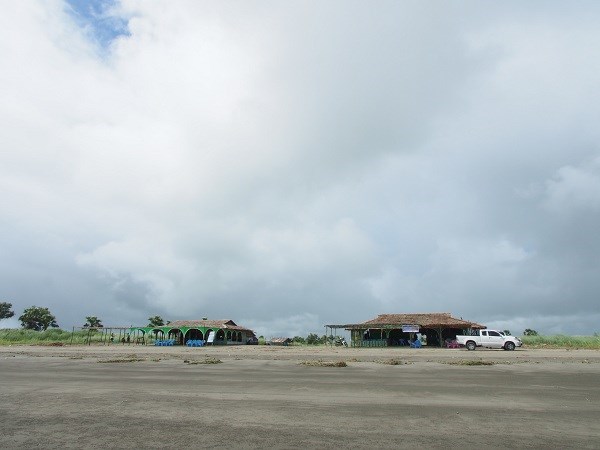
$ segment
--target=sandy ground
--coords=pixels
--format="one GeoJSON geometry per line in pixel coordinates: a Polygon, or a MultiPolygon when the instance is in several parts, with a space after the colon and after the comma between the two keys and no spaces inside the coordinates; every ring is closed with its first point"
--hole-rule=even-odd
{"type": "Polygon", "coordinates": [[[293,348],[255,346],[196,348],[125,346],[59,347],[17,346],[0,347],[0,448],[84,448],[93,447],[116,448],[412,448],[419,445],[431,448],[600,448],[600,351],[533,350],[521,349],[510,353],[501,350],[401,349],[293,348]],[[307,366],[300,363],[308,360],[345,361],[348,367],[307,366]],[[495,362],[490,366],[468,366],[449,364],[464,361],[495,362]],[[209,357],[223,362],[218,364],[189,364],[209,357]],[[396,365],[384,364],[392,358],[403,363],[396,365]]]}

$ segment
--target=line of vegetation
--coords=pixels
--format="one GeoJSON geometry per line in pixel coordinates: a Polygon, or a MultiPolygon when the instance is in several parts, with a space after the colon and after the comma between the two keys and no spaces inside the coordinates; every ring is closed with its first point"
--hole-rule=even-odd
{"type": "Polygon", "coordinates": [[[102,342],[102,339],[106,340],[106,336],[103,337],[101,332],[92,330],[75,331],[75,332],[63,330],[56,328],[43,331],[38,331],[27,329],[0,329],[0,345],[28,344],[31,345],[49,345],[58,343],[67,344],[71,343],[80,345],[88,343],[88,337],[92,344],[102,342]]]}
{"type": "Polygon", "coordinates": [[[600,337],[597,333],[593,336],[577,336],[557,335],[547,336],[537,335],[523,336],[522,341],[526,347],[531,348],[582,349],[600,349],[600,337]]]}
{"type": "MultiPolygon", "coordinates": [[[[102,334],[101,330],[83,330],[74,332],[57,328],[50,328],[44,331],[38,331],[30,329],[0,329],[0,345],[26,344],[35,345],[49,345],[56,343],[83,345],[88,343],[89,338],[92,344],[97,344],[107,340],[107,336],[102,334]]],[[[575,349],[591,349],[600,350],[600,335],[591,336],[578,336],[556,335],[548,336],[536,335],[524,336],[521,338],[526,348],[575,349]]]]}
{"type": "MultiPolygon", "coordinates": [[[[298,336],[288,339],[290,340],[283,345],[288,346],[317,346],[332,345],[341,346],[343,345],[347,346],[345,338],[341,336],[323,335],[320,336],[315,333],[309,333],[306,337],[298,336]]],[[[262,335],[258,337],[258,345],[271,345],[271,342],[262,335]]]]}

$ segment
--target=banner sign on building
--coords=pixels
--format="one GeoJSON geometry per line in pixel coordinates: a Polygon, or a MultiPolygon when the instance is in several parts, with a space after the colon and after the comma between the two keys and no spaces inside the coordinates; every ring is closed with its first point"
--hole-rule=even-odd
{"type": "Polygon", "coordinates": [[[418,325],[402,325],[402,331],[406,333],[417,333],[419,332],[420,326],[418,325]]]}

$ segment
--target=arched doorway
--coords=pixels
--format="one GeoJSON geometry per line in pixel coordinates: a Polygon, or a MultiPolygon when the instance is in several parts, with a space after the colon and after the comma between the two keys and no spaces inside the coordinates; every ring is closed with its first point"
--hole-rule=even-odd
{"type": "Polygon", "coordinates": [[[205,338],[207,342],[207,343],[212,344],[214,341],[214,330],[210,329],[207,329],[205,332],[205,338]],[[212,338],[213,340],[211,342],[211,335],[212,333],[212,338]]]}
{"type": "Polygon", "coordinates": [[[152,329],[151,332],[152,336],[155,341],[157,340],[161,340],[165,339],[165,333],[160,329],[152,329]]]}
{"type": "Polygon", "coordinates": [[[168,339],[174,339],[176,345],[183,345],[183,334],[180,329],[174,328],[169,331],[168,335],[168,339]]]}
{"type": "Polygon", "coordinates": [[[220,329],[216,332],[215,339],[215,341],[220,341],[218,342],[224,343],[225,341],[225,334],[224,330],[220,329]]]}
{"type": "Polygon", "coordinates": [[[188,330],[185,336],[185,343],[186,343],[190,340],[203,340],[204,338],[203,334],[200,330],[196,329],[191,329],[189,330],[188,330]]]}

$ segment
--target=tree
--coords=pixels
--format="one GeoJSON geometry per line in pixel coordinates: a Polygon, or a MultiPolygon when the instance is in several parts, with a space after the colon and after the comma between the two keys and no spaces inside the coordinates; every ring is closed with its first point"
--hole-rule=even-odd
{"type": "Polygon", "coordinates": [[[539,333],[535,330],[531,329],[527,328],[529,329],[525,329],[523,333],[524,336],[537,336],[538,334],[539,333]]]}
{"type": "Polygon", "coordinates": [[[103,327],[103,325],[98,317],[94,316],[87,316],[86,319],[86,323],[82,326],[85,327],[99,328],[103,327]]]}
{"type": "Polygon", "coordinates": [[[14,316],[14,311],[11,310],[12,306],[12,304],[7,302],[0,302],[0,320],[9,318],[14,316]]]}
{"type": "Polygon", "coordinates": [[[161,316],[155,315],[157,316],[149,317],[148,319],[149,323],[148,326],[151,327],[157,327],[164,326],[164,324],[165,324],[163,319],[161,316]]]}
{"type": "Polygon", "coordinates": [[[23,328],[39,331],[44,331],[51,327],[58,327],[55,316],[51,314],[48,308],[42,307],[32,306],[29,308],[25,309],[23,313],[19,318],[23,328]]]}
{"type": "Polygon", "coordinates": [[[304,344],[306,341],[304,337],[299,336],[295,336],[292,340],[293,343],[302,344],[304,344]]]}
{"type": "Polygon", "coordinates": [[[314,333],[310,333],[307,337],[306,340],[306,344],[311,345],[316,345],[320,343],[320,340],[318,335],[314,333]]]}

